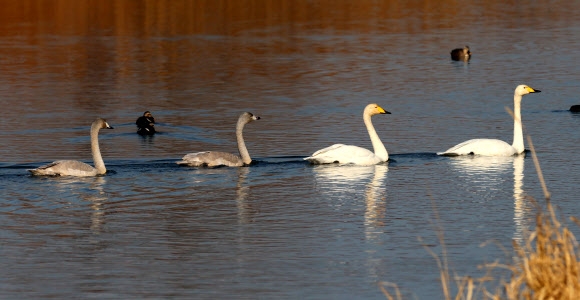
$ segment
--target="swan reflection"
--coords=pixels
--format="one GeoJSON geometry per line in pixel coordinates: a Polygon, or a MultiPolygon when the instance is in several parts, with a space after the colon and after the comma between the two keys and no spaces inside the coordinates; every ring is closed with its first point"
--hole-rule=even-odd
{"type": "Polygon", "coordinates": [[[58,180],[58,186],[62,193],[62,194],[71,193],[76,197],[89,202],[89,206],[91,210],[91,221],[90,230],[95,234],[100,234],[104,221],[104,216],[105,214],[103,205],[107,201],[108,197],[104,189],[108,179],[104,176],[98,176],[96,177],[85,177],[81,178],[77,177],[63,177],[58,180]]]}
{"type": "Polygon", "coordinates": [[[526,200],[525,193],[523,189],[524,169],[524,156],[520,155],[514,159],[513,163],[514,173],[513,172],[514,180],[514,216],[515,230],[513,239],[521,245],[527,238],[526,233],[529,229],[533,221],[534,209],[533,204],[526,200]]]}
{"type": "MultiPolygon", "coordinates": [[[[379,272],[376,266],[380,266],[383,257],[377,255],[375,247],[381,247],[381,236],[385,232],[386,196],[386,188],[385,181],[388,169],[387,165],[358,166],[346,165],[338,166],[330,165],[316,166],[313,168],[318,188],[335,203],[340,206],[352,205],[359,206],[361,205],[358,200],[362,196],[364,199],[365,210],[364,215],[364,229],[365,239],[369,244],[367,251],[367,268],[370,276],[377,279],[379,272]]],[[[344,206],[339,209],[344,210],[344,206]]]]}
{"type": "Polygon", "coordinates": [[[454,168],[463,173],[468,174],[494,174],[494,172],[503,171],[507,171],[511,167],[512,163],[514,157],[504,157],[482,156],[461,156],[450,159],[450,163],[454,168]]]}
{"type": "Polygon", "coordinates": [[[249,185],[246,184],[246,180],[248,175],[250,171],[250,167],[239,167],[238,170],[238,179],[236,187],[236,199],[238,219],[238,224],[244,224],[249,223],[249,206],[247,200],[250,190],[249,185]]]}
{"type": "Polygon", "coordinates": [[[91,185],[91,189],[96,192],[89,195],[84,199],[91,202],[90,206],[92,210],[91,219],[91,225],[90,230],[95,234],[100,234],[104,221],[105,212],[103,206],[108,198],[106,192],[105,194],[104,188],[107,179],[103,176],[99,176],[101,177],[96,177],[91,185]]]}
{"type": "Polygon", "coordinates": [[[371,181],[367,185],[365,193],[366,210],[365,211],[365,235],[367,240],[375,240],[382,233],[382,229],[378,229],[384,226],[384,222],[386,207],[386,187],[384,182],[388,168],[386,165],[374,165],[374,173],[371,181]]]}
{"type": "Polygon", "coordinates": [[[364,216],[365,234],[367,239],[375,239],[382,231],[377,228],[382,227],[386,208],[386,189],[384,181],[388,170],[388,165],[356,166],[347,165],[337,166],[324,165],[313,167],[314,172],[317,184],[320,190],[326,194],[338,200],[339,205],[345,202],[351,202],[358,197],[364,189],[365,212],[364,216]]]}
{"type": "Polygon", "coordinates": [[[475,183],[474,187],[479,187],[488,190],[498,188],[505,181],[506,173],[513,169],[513,183],[514,219],[515,232],[513,238],[518,243],[525,242],[526,234],[533,219],[533,204],[526,200],[523,181],[524,177],[524,170],[525,154],[511,157],[488,157],[480,156],[451,158],[451,165],[458,171],[470,177],[470,183],[475,183]]]}
{"type": "Polygon", "coordinates": [[[468,177],[468,189],[485,198],[495,197],[495,195],[486,195],[491,192],[495,192],[505,190],[505,184],[506,174],[511,169],[514,157],[500,157],[478,156],[463,156],[450,159],[450,165],[463,177],[468,177]]]}

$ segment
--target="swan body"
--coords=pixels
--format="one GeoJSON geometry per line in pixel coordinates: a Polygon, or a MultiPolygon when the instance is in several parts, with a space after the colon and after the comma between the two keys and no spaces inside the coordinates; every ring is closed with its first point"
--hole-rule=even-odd
{"type": "Polygon", "coordinates": [[[443,152],[437,152],[438,155],[454,156],[465,155],[499,156],[511,156],[523,153],[525,150],[524,146],[522,125],[521,118],[521,104],[522,96],[531,93],[535,93],[542,92],[525,85],[519,85],[514,92],[514,139],[511,145],[503,141],[495,139],[472,139],[459,144],[443,152]]]}
{"type": "Polygon", "coordinates": [[[213,167],[220,166],[238,167],[250,164],[252,160],[245,145],[242,133],[245,125],[246,124],[261,118],[248,112],[244,112],[239,117],[236,128],[236,133],[238,149],[240,156],[225,152],[207,151],[187,154],[176,164],[196,167],[203,166],[213,167]]]}
{"type": "Polygon", "coordinates": [[[520,152],[515,148],[511,145],[501,140],[493,139],[471,139],[455,146],[443,152],[436,153],[439,155],[453,156],[468,155],[499,156],[511,156],[523,152],[523,150],[520,152]]]}
{"type": "Polygon", "coordinates": [[[61,176],[72,176],[83,177],[101,175],[106,173],[106,168],[100,152],[98,140],[98,133],[101,128],[114,129],[104,120],[106,119],[98,118],[92,123],[90,132],[91,140],[91,150],[95,167],[93,167],[83,162],[72,160],[59,160],[46,165],[41,166],[35,169],[27,170],[34,175],[61,176]]]}
{"type": "Polygon", "coordinates": [[[336,144],[319,150],[315,152],[310,156],[303,159],[315,164],[324,164],[337,163],[344,164],[367,165],[372,165],[387,161],[389,156],[387,151],[384,145],[381,141],[372,124],[371,120],[371,116],[379,114],[390,114],[390,112],[386,111],[376,104],[370,104],[365,107],[363,114],[363,119],[370,137],[373,147],[374,153],[364,148],[352,145],[336,144]]]}
{"type": "Polygon", "coordinates": [[[468,45],[463,48],[458,48],[454,49],[450,52],[452,60],[457,60],[455,61],[464,60],[469,60],[471,57],[471,53],[468,45]]]}

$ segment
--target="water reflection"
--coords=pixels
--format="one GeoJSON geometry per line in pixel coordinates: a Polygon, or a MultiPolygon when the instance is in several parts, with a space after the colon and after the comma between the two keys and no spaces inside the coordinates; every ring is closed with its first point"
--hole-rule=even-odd
{"type": "Polygon", "coordinates": [[[366,210],[365,213],[365,236],[367,240],[375,240],[382,231],[381,229],[384,225],[384,220],[386,208],[386,187],[384,183],[388,169],[387,165],[374,165],[374,174],[371,181],[367,185],[365,193],[366,210]]]}
{"type": "Polygon", "coordinates": [[[380,262],[383,258],[381,254],[378,254],[373,245],[380,245],[380,237],[384,232],[384,223],[386,208],[386,191],[385,180],[388,169],[388,165],[358,166],[330,166],[314,166],[314,171],[317,184],[322,191],[330,197],[336,198],[338,205],[347,205],[352,202],[357,202],[358,194],[364,190],[364,203],[365,207],[364,216],[364,236],[370,248],[366,252],[367,255],[366,260],[367,271],[370,277],[375,278],[379,278],[379,270],[380,262]]]}
{"type": "Polygon", "coordinates": [[[365,235],[368,240],[376,239],[378,235],[383,231],[380,228],[384,225],[383,221],[385,216],[386,188],[384,183],[388,169],[388,165],[358,166],[326,166],[322,165],[313,167],[317,184],[319,188],[326,194],[338,200],[334,205],[342,205],[346,202],[353,201],[353,197],[358,197],[352,194],[364,188],[365,213],[364,215],[365,235]]]}
{"type": "Polygon", "coordinates": [[[530,227],[532,221],[534,220],[532,216],[533,210],[531,203],[527,202],[523,188],[524,168],[524,155],[520,155],[515,158],[513,162],[514,174],[513,172],[514,180],[514,216],[515,230],[513,239],[521,245],[526,240],[526,233],[530,227]]]}
{"type": "MultiPolygon", "coordinates": [[[[493,176],[496,172],[507,171],[512,164],[513,157],[501,157],[479,156],[461,156],[450,159],[450,163],[456,170],[468,175],[484,174],[488,176],[493,176]]],[[[486,179],[490,179],[487,176],[486,179]]]]}
{"type": "Polygon", "coordinates": [[[459,171],[470,177],[470,183],[476,183],[471,188],[479,187],[479,189],[487,190],[497,190],[501,189],[501,184],[505,181],[503,174],[513,168],[513,180],[514,222],[515,230],[513,239],[518,242],[523,242],[526,237],[526,232],[530,225],[530,221],[534,219],[530,215],[533,209],[530,203],[526,201],[525,193],[523,187],[525,154],[512,157],[485,157],[481,156],[465,157],[459,157],[451,160],[451,165],[459,171]]]}
{"type": "Polygon", "coordinates": [[[92,210],[91,219],[91,223],[90,230],[95,234],[99,234],[105,222],[104,221],[105,212],[103,206],[108,198],[104,190],[107,179],[103,176],[96,177],[91,185],[91,189],[95,192],[87,195],[84,199],[90,202],[90,207],[92,210]]]}
{"type": "Polygon", "coordinates": [[[250,222],[249,213],[249,206],[247,202],[247,198],[249,194],[250,190],[249,186],[246,182],[247,177],[250,171],[250,167],[242,167],[238,169],[238,181],[236,187],[236,198],[238,221],[239,224],[246,224],[250,222]]]}
{"type": "Polygon", "coordinates": [[[104,176],[96,176],[98,177],[85,178],[65,177],[59,178],[57,186],[61,192],[65,193],[73,188],[72,192],[73,196],[77,197],[85,201],[89,202],[89,206],[91,210],[90,223],[90,229],[93,234],[100,234],[103,226],[105,222],[104,217],[105,217],[104,204],[107,201],[108,197],[104,189],[108,179],[104,176]]]}
{"type": "Polygon", "coordinates": [[[468,188],[486,199],[495,197],[492,195],[487,194],[493,192],[502,191],[505,180],[505,173],[508,172],[512,165],[513,157],[498,157],[476,156],[464,156],[451,159],[450,163],[453,168],[460,173],[462,177],[468,177],[468,188]]]}

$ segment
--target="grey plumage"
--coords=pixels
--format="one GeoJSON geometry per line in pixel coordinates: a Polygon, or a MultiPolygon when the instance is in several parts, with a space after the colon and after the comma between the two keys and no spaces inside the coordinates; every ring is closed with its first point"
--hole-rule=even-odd
{"type": "Polygon", "coordinates": [[[83,162],[72,160],[59,160],[37,168],[28,170],[33,175],[62,176],[60,175],[77,176],[92,176],[101,175],[106,173],[106,168],[100,152],[98,140],[98,133],[101,128],[114,129],[106,121],[105,119],[98,118],[92,123],[90,132],[91,140],[91,150],[95,167],[93,167],[83,162]]]}
{"type": "Polygon", "coordinates": [[[237,167],[250,164],[252,160],[245,145],[244,139],[242,134],[245,124],[249,123],[255,120],[259,120],[261,118],[248,112],[244,112],[239,116],[236,128],[236,134],[238,149],[240,156],[225,152],[209,151],[199,152],[186,154],[177,164],[197,167],[202,166],[214,167],[217,166],[224,166],[237,167]]]}
{"type": "Polygon", "coordinates": [[[69,160],[60,160],[39,167],[35,169],[27,170],[34,175],[47,175],[51,176],[68,175],[72,175],[73,172],[79,174],[73,176],[95,176],[93,174],[96,169],[89,165],[85,163],[79,161],[69,160]]]}
{"type": "Polygon", "coordinates": [[[224,165],[226,166],[237,167],[245,165],[240,157],[236,155],[229,153],[225,152],[209,151],[193,153],[186,154],[178,164],[198,167],[203,166],[212,167],[224,165]]]}

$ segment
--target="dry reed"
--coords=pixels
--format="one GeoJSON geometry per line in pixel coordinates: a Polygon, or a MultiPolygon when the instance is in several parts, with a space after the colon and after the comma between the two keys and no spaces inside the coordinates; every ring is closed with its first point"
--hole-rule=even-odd
{"type": "MultiPolygon", "coordinates": [[[[511,299],[558,299],[567,300],[580,299],[580,263],[578,259],[578,244],[574,235],[569,229],[567,225],[560,222],[551,201],[549,192],[545,183],[531,138],[527,136],[528,141],[538,176],[543,189],[546,202],[546,208],[539,211],[536,217],[536,227],[523,246],[513,242],[516,258],[514,264],[508,267],[512,274],[509,282],[504,283],[505,295],[500,298],[511,299]]],[[[499,294],[493,299],[500,299],[499,294]]],[[[576,218],[570,218],[577,223],[576,218]]]]}

